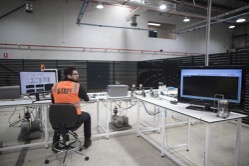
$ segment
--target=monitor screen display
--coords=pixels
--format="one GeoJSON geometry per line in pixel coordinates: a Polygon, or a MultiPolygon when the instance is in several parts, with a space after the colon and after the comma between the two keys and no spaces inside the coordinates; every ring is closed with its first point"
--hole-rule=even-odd
{"type": "Polygon", "coordinates": [[[20,84],[21,94],[24,95],[36,94],[43,93],[50,93],[51,91],[52,86],[56,83],[56,73],[54,72],[27,72],[23,71],[25,72],[20,72],[20,84]]]}
{"type": "Polygon", "coordinates": [[[233,103],[240,103],[241,99],[242,79],[243,75],[242,74],[242,68],[223,68],[201,67],[196,67],[194,68],[182,68],[180,71],[180,86],[179,97],[182,98],[197,100],[209,100],[214,101],[223,98],[233,103]]]}
{"type": "Polygon", "coordinates": [[[59,78],[59,74],[58,69],[44,69],[43,72],[55,72],[56,76],[56,81],[58,84],[59,78]]]}

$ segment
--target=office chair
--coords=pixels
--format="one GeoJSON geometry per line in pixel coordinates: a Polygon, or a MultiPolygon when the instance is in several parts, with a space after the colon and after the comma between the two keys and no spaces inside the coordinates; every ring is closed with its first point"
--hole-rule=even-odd
{"type": "Polygon", "coordinates": [[[53,129],[61,133],[63,140],[57,142],[52,145],[53,146],[53,148],[59,153],[48,156],[45,160],[45,164],[49,164],[49,158],[55,155],[57,155],[65,153],[65,155],[63,161],[63,165],[65,165],[67,156],[69,152],[74,152],[80,154],[84,156],[86,161],[90,159],[89,158],[88,156],[81,152],[83,149],[81,145],[81,141],[78,140],[78,136],[74,131],[78,129],[81,125],[80,123],[77,123],[78,117],[76,107],[72,104],[52,104],[51,106],[50,104],[49,115],[49,119],[53,129]],[[60,149],[55,148],[56,144],[60,145],[60,149]],[[69,140],[69,134],[74,137],[72,138],[74,139],[69,140]],[[72,145],[76,144],[79,146],[74,146],[72,145]]]}

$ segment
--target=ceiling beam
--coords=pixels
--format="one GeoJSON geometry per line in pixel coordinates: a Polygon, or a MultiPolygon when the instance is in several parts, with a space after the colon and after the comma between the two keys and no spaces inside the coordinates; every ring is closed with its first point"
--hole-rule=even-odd
{"type": "Polygon", "coordinates": [[[82,18],[87,7],[89,3],[89,0],[84,0],[84,1],[80,10],[76,23],[79,24],[82,18]]]}
{"type": "Polygon", "coordinates": [[[0,19],[1,19],[6,16],[22,8],[26,6],[26,4],[24,4],[12,10],[1,16],[0,15],[0,19]]]}

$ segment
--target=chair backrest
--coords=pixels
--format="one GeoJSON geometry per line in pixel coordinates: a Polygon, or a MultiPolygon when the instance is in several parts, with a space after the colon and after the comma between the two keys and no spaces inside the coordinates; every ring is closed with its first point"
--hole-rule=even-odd
{"type": "Polygon", "coordinates": [[[51,124],[54,129],[58,129],[62,126],[64,126],[66,129],[74,127],[77,123],[78,118],[77,111],[76,107],[72,104],[53,104],[51,106],[50,104],[49,115],[50,122],[51,124]]]}

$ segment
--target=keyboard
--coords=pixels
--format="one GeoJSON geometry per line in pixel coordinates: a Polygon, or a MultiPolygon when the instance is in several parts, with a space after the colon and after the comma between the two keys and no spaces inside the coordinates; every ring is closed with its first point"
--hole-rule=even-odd
{"type": "Polygon", "coordinates": [[[198,111],[206,111],[215,112],[216,113],[217,112],[217,108],[210,107],[209,110],[205,110],[204,106],[190,105],[186,107],[186,109],[190,109],[198,111]]]}
{"type": "Polygon", "coordinates": [[[200,111],[204,111],[204,106],[203,106],[190,105],[186,107],[186,109],[190,109],[200,111]]]}

